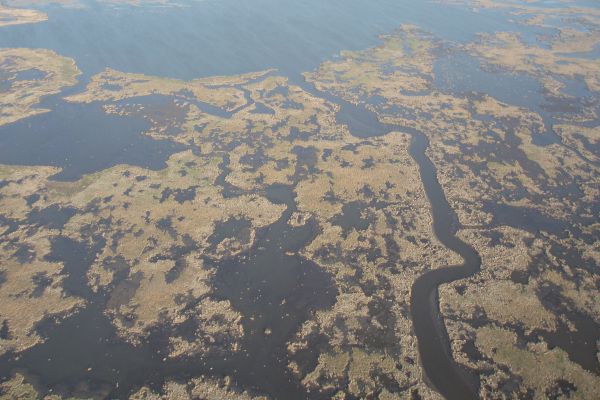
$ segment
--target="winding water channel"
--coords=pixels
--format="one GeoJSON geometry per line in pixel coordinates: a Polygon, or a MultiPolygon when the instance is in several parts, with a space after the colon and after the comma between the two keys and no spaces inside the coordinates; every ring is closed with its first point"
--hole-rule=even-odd
{"type": "MultiPolygon", "coordinates": [[[[42,100],[39,106],[53,111],[0,127],[0,164],[47,165],[63,168],[53,179],[67,181],[123,163],[160,171],[172,154],[194,147],[142,135],[150,127],[143,115],[123,116],[106,114],[98,103],[78,104],[64,102],[63,96],[84,91],[92,76],[107,67],[122,71],[184,79],[237,74],[269,69],[310,93],[339,106],[336,122],[347,126],[354,137],[368,138],[400,131],[411,135],[409,153],[416,164],[431,211],[433,232],[442,245],[462,256],[462,264],[432,268],[413,281],[409,311],[426,382],[448,400],[479,399],[479,377],[455,361],[439,303],[439,286],[478,274],[482,260],[476,249],[456,236],[461,227],[457,214],[449,204],[427,151],[430,145],[427,132],[408,127],[382,123],[375,112],[318,89],[300,77],[304,71],[312,71],[339,51],[364,49],[379,44],[378,36],[406,23],[414,24],[449,43],[471,43],[479,34],[514,30],[530,45],[541,45],[541,35],[550,35],[555,29],[521,25],[513,16],[497,10],[469,10],[417,2],[347,0],[343,2],[261,0],[257,2],[221,1],[196,3],[183,0],[187,7],[165,7],[159,13],[149,7],[122,8],[118,13],[98,2],[82,8],[47,7],[48,22],[2,28],[0,47],[47,48],[74,59],[83,73],[77,85],[42,100]]],[[[212,377],[229,376],[240,387],[278,399],[322,399],[326,394],[308,391],[289,369],[288,340],[316,310],[331,308],[336,296],[336,285],[324,270],[298,254],[319,234],[318,222],[311,220],[302,226],[292,227],[287,222],[297,209],[294,187],[273,185],[258,194],[286,207],[278,221],[257,231],[254,246],[244,254],[224,260],[204,260],[215,268],[214,298],[230,300],[233,308],[240,311],[244,333],[238,353],[217,352],[179,359],[169,359],[164,352],[170,335],[193,336],[195,327],[154,329],[145,343],[137,347],[123,341],[105,314],[109,293],[90,291],[85,273],[105,244],[102,237],[94,238],[94,247],[61,236],[53,242],[48,261],[64,263],[64,292],[85,299],[86,307],[58,322],[50,317],[35,327],[44,342],[21,353],[0,355],[0,380],[22,371],[32,376],[42,389],[69,394],[84,381],[89,393],[124,399],[142,385],[159,392],[165,379],[188,380],[201,374],[212,377]]],[[[542,117],[546,130],[532,136],[536,145],[560,144],[592,166],[599,164],[577,148],[563,142],[551,127],[560,121],[554,108],[579,103],[549,103],[542,85],[533,76],[483,69],[477,58],[451,52],[434,62],[435,89],[449,94],[484,93],[501,101],[530,109],[542,117]]],[[[560,310],[577,329],[562,326],[554,332],[537,332],[551,347],[558,346],[589,371],[600,371],[596,353],[598,325],[583,314],[576,314],[567,307],[560,310]]],[[[546,218],[536,210],[493,204],[494,223],[534,232],[540,227],[556,236],[568,233],[562,221],[546,218]]],[[[26,224],[61,229],[76,209],[51,207],[31,213],[26,224]]],[[[227,147],[215,185],[221,187],[225,198],[236,198],[245,192],[225,180],[231,172],[227,147]]],[[[594,97],[581,78],[564,80],[564,91],[579,101],[594,97]]],[[[240,109],[229,112],[202,102],[194,103],[204,112],[228,119],[240,109]]],[[[317,365],[320,349],[315,347],[296,357],[306,365],[317,365]]],[[[161,109],[170,97],[148,96],[135,100],[161,109]]],[[[254,104],[259,112],[269,113],[267,106],[252,101],[249,91],[240,84],[248,105],[254,104]]],[[[567,257],[579,257],[578,253],[554,244],[552,248],[567,257]]],[[[225,224],[215,229],[215,243],[228,233],[225,224]]],[[[0,218],[0,225],[7,224],[10,232],[18,227],[17,221],[0,218]]],[[[589,216],[576,215],[572,218],[592,218],[600,206],[595,206],[589,216]]],[[[597,57],[600,49],[597,45],[587,57],[597,57]]],[[[128,276],[116,277],[116,283],[126,283],[128,276]]],[[[580,257],[569,264],[584,265],[580,257]]],[[[575,60],[585,54],[569,53],[575,60]]],[[[198,250],[193,247],[185,247],[186,253],[198,250]]]]}
{"type": "MultiPolygon", "coordinates": [[[[144,384],[158,388],[164,376],[190,377],[198,373],[215,374],[231,374],[237,382],[267,393],[277,398],[302,399],[307,395],[295,380],[286,371],[286,339],[298,329],[308,312],[331,305],[335,294],[332,284],[317,266],[297,256],[287,255],[310,242],[316,230],[310,223],[304,228],[291,228],[285,223],[295,208],[294,192],[288,187],[268,188],[265,194],[274,203],[286,204],[287,208],[279,221],[257,233],[259,251],[255,251],[246,259],[233,259],[217,267],[216,295],[233,301],[236,308],[243,311],[246,334],[241,352],[228,358],[217,355],[199,359],[173,360],[164,361],[160,351],[165,339],[165,332],[155,332],[144,346],[137,348],[119,341],[110,322],[103,314],[104,294],[92,294],[87,287],[83,270],[91,263],[98,249],[87,249],[84,245],[65,239],[52,244],[56,261],[63,261],[69,273],[68,291],[87,299],[88,307],[59,324],[48,322],[40,325],[39,330],[47,341],[24,352],[17,358],[7,355],[0,357],[0,375],[7,376],[16,369],[29,370],[46,386],[71,385],[90,379],[88,371],[93,369],[96,388],[113,396],[124,397],[134,388],[144,384]],[[290,299],[284,308],[276,307],[287,294],[290,299]],[[267,328],[273,331],[268,337],[262,334],[267,328]],[[74,341],[72,331],[80,332],[74,341]],[[254,288],[246,293],[242,288],[254,288]],[[122,384],[111,387],[116,381],[122,384]]],[[[414,331],[417,336],[421,361],[430,384],[448,399],[476,399],[478,381],[452,359],[448,337],[439,309],[437,290],[439,285],[468,277],[479,270],[480,258],[475,250],[456,236],[459,227],[458,218],[450,206],[438,181],[434,165],[426,154],[429,143],[426,135],[416,129],[381,123],[375,113],[325,92],[319,91],[301,79],[289,79],[311,93],[338,105],[337,122],[346,125],[355,137],[381,136],[393,131],[402,131],[413,135],[409,153],[418,166],[422,183],[431,206],[434,233],[443,245],[461,255],[465,262],[461,265],[431,270],[416,280],[412,288],[411,309],[414,331]]],[[[224,187],[226,197],[236,196],[234,188],[224,187]]],[[[74,168],[72,178],[82,173],[74,168]]],[[[223,184],[226,173],[215,184],[223,184]]]]}
{"type": "Polygon", "coordinates": [[[438,287],[442,284],[469,277],[480,270],[481,258],[475,249],[456,236],[459,224],[457,216],[449,204],[437,177],[435,167],[425,153],[429,144],[425,134],[414,134],[410,149],[410,154],[419,166],[420,175],[427,197],[430,202],[433,221],[433,229],[436,236],[444,246],[460,254],[464,262],[460,265],[431,270],[419,277],[412,286],[411,303],[411,313],[414,330],[418,340],[421,361],[426,374],[436,389],[448,399],[477,399],[477,379],[456,363],[452,357],[448,336],[439,310],[438,287]]]}
{"type": "MultiPolygon", "coordinates": [[[[101,386],[111,382],[121,382],[121,386],[108,389],[111,395],[124,396],[137,384],[159,384],[162,375],[190,376],[198,372],[232,372],[238,382],[264,390],[278,398],[303,398],[305,394],[287,373],[273,373],[273,368],[285,371],[285,342],[287,337],[298,328],[307,312],[328,305],[332,300],[331,284],[319,271],[317,267],[298,258],[285,255],[285,251],[299,248],[311,240],[313,229],[290,229],[285,223],[296,205],[290,188],[272,188],[265,193],[273,202],[287,204],[287,210],[278,222],[257,235],[265,250],[256,252],[247,261],[231,260],[217,279],[217,293],[224,298],[228,298],[245,314],[244,324],[247,331],[242,353],[223,360],[212,357],[207,359],[164,362],[158,350],[164,338],[157,332],[141,350],[116,341],[114,329],[103,315],[104,295],[92,295],[87,288],[82,269],[89,265],[98,249],[88,249],[70,240],[61,240],[53,244],[53,252],[69,269],[68,291],[89,300],[89,307],[58,325],[52,323],[42,324],[39,329],[47,339],[44,343],[23,353],[19,358],[2,357],[0,373],[7,375],[15,368],[26,368],[50,386],[85,380],[87,368],[93,368],[96,381],[101,386]],[[303,288],[283,311],[288,317],[281,320],[282,314],[273,309],[287,293],[293,293],[294,289],[303,288]],[[247,287],[255,288],[246,296],[235,296],[247,287]],[[273,326],[273,334],[266,338],[261,332],[273,326]],[[74,341],[69,333],[74,330],[80,333],[74,341]]],[[[448,337],[439,312],[437,288],[441,284],[464,278],[478,271],[481,259],[474,249],[456,237],[458,219],[445,198],[443,190],[437,179],[435,167],[425,153],[429,144],[426,135],[415,129],[381,123],[375,113],[325,92],[318,91],[300,78],[290,80],[313,94],[338,105],[337,122],[346,125],[354,136],[363,137],[381,136],[393,131],[403,131],[413,135],[409,153],[418,165],[422,182],[431,206],[434,233],[445,246],[461,255],[465,261],[462,265],[432,270],[418,278],[412,289],[411,312],[423,367],[431,384],[448,399],[476,399],[477,381],[452,359],[448,337]]],[[[225,187],[226,197],[237,196],[231,188],[225,187]]],[[[225,174],[216,183],[221,185],[228,170],[225,174]]]]}
{"type": "Polygon", "coordinates": [[[414,331],[417,338],[422,366],[430,384],[448,400],[459,400],[478,399],[478,378],[462,367],[452,358],[449,338],[439,308],[438,287],[443,284],[466,278],[478,272],[481,264],[481,258],[475,249],[456,236],[460,226],[457,215],[448,203],[443,189],[438,180],[435,166],[426,154],[429,143],[427,136],[417,129],[389,124],[381,123],[376,114],[364,107],[356,105],[325,92],[319,91],[305,82],[295,81],[306,90],[340,106],[340,110],[337,115],[337,122],[347,125],[352,135],[360,137],[370,137],[384,135],[393,131],[408,132],[412,137],[409,153],[418,166],[421,180],[431,207],[434,234],[444,246],[460,255],[464,260],[463,264],[430,270],[421,276],[414,282],[411,292],[411,313],[414,331]]]}

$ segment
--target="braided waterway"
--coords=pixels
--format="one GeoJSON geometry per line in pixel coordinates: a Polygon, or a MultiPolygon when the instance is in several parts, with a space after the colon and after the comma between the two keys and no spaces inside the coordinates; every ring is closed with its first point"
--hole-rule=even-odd
{"type": "Polygon", "coordinates": [[[412,137],[409,153],[418,166],[421,181],[431,208],[433,230],[436,237],[444,246],[460,255],[464,260],[462,264],[429,270],[414,282],[411,292],[411,313],[414,332],[417,338],[421,363],[429,383],[448,400],[478,399],[478,378],[459,365],[452,357],[449,338],[439,308],[438,289],[440,285],[467,278],[480,270],[481,258],[475,249],[456,236],[460,226],[457,215],[448,203],[443,189],[438,180],[435,166],[426,154],[429,143],[427,136],[422,132],[414,128],[382,123],[375,113],[361,106],[353,104],[328,93],[317,90],[314,86],[302,81],[294,81],[302,88],[339,106],[337,122],[348,126],[351,134],[358,137],[366,137],[381,136],[394,131],[408,133],[412,137]]]}

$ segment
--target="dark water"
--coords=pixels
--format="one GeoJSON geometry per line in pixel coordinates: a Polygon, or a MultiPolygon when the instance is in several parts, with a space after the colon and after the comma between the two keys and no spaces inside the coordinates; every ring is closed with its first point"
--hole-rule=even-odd
{"type": "Polygon", "coordinates": [[[52,178],[59,180],[76,180],[84,174],[99,171],[120,163],[140,166],[156,170],[164,168],[169,155],[186,148],[169,141],[157,141],[142,134],[150,126],[142,119],[104,114],[99,104],[72,104],[58,101],[53,104],[52,112],[31,117],[8,125],[0,126],[0,163],[20,165],[49,165],[64,169],[52,178]]]}
{"type": "MultiPolygon", "coordinates": [[[[425,153],[429,142],[423,132],[382,124],[373,113],[325,93],[317,93],[297,77],[343,50],[361,49],[378,44],[377,35],[391,31],[404,23],[412,23],[450,42],[472,41],[475,33],[508,30],[519,31],[527,42],[539,44],[537,34],[553,31],[516,26],[503,11],[487,10],[473,11],[426,2],[389,0],[309,0],[302,2],[274,0],[209,0],[200,2],[183,2],[184,7],[107,7],[91,1],[83,9],[67,9],[56,6],[42,7],[50,15],[47,23],[0,28],[0,47],[48,48],[75,59],[82,72],[80,91],[91,75],[109,67],[123,71],[187,79],[216,75],[226,75],[276,68],[304,88],[341,106],[337,119],[359,137],[380,136],[394,130],[408,131],[413,136],[410,153],[417,164],[432,211],[434,233],[444,245],[460,254],[464,260],[462,265],[434,270],[422,276],[413,284],[411,314],[425,372],[432,385],[449,399],[476,399],[477,380],[455,363],[450,354],[448,336],[439,313],[436,288],[441,284],[469,276],[479,270],[480,260],[474,249],[456,237],[458,222],[437,179],[435,168],[425,153]]],[[[0,376],[7,376],[19,367],[33,373],[43,385],[69,393],[82,381],[89,385],[82,391],[117,398],[125,397],[133,388],[146,384],[159,388],[166,376],[181,379],[205,373],[211,375],[233,375],[235,382],[279,398],[305,398],[305,394],[287,371],[285,341],[314,310],[330,305],[336,293],[328,277],[313,264],[293,254],[312,239],[316,228],[312,223],[293,229],[284,222],[296,207],[289,187],[272,187],[265,194],[273,201],[288,206],[281,219],[258,233],[257,244],[249,253],[217,264],[217,295],[230,300],[242,314],[246,333],[240,354],[188,360],[163,361],[164,332],[155,332],[145,346],[133,347],[116,338],[114,328],[103,313],[107,297],[89,292],[84,274],[98,250],[63,238],[53,243],[51,259],[65,262],[67,291],[88,299],[87,308],[59,323],[47,319],[38,328],[47,341],[15,357],[0,358],[0,376]]],[[[149,126],[145,119],[105,115],[97,104],[79,105],[64,103],[57,96],[44,102],[52,112],[0,127],[0,163],[28,165],[51,165],[64,168],[55,178],[68,180],[124,162],[154,169],[162,168],[169,155],[185,147],[166,141],[156,141],[141,135],[149,126]]],[[[524,76],[485,71],[471,58],[448,58],[436,63],[437,86],[446,91],[487,93],[504,101],[539,110],[547,119],[550,114],[541,107],[547,101],[535,80],[524,76]]],[[[59,224],[69,217],[70,210],[50,209],[31,216],[39,224],[59,224]]],[[[350,207],[341,222],[363,223],[357,205],[350,207]]],[[[228,197],[237,196],[236,188],[226,186],[227,164],[216,184],[223,184],[228,197]]],[[[586,89],[576,82],[568,82],[566,93],[580,96],[586,89]]],[[[550,129],[538,136],[540,144],[558,141],[550,129]]],[[[566,348],[573,338],[557,335],[547,339],[566,348]]],[[[593,362],[583,354],[588,348],[577,348],[573,356],[590,366],[593,362]]],[[[229,113],[198,102],[200,108],[225,118],[229,113]]],[[[151,102],[161,109],[168,100],[153,96],[151,102]]],[[[18,78],[36,79],[33,71],[18,78]]],[[[515,214],[506,214],[504,221],[515,221],[515,214]]],[[[597,48],[588,57],[597,58],[597,48]]],[[[259,105],[258,112],[270,112],[259,105]]]]}
{"type": "Polygon", "coordinates": [[[478,59],[468,54],[460,52],[438,58],[434,63],[434,85],[439,90],[455,93],[459,95],[465,95],[471,92],[484,93],[500,101],[514,105],[528,108],[532,105],[539,105],[544,103],[541,83],[529,75],[495,71],[488,71],[484,69],[478,59]]]}
{"type": "MultiPolygon", "coordinates": [[[[437,59],[434,63],[434,84],[436,89],[462,96],[468,96],[486,94],[502,102],[527,109],[540,115],[544,123],[544,129],[534,130],[532,134],[532,140],[534,144],[541,146],[552,144],[559,144],[565,146],[553,129],[553,125],[562,122],[560,116],[571,113],[576,113],[587,107],[600,110],[600,98],[590,91],[583,80],[579,77],[569,78],[553,76],[565,85],[560,91],[563,96],[559,98],[553,97],[546,93],[540,81],[534,77],[527,74],[505,71],[485,65],[476,58],[466,53],[459,52],[445,55],[437,59]]],[[[583,125],[596,126],[598,121],[593,121],[583,125]]],[[[568,148],[576,153],[587,162],[590,162],[574,149],[568,148]]]]}
{"type": "Polygon", "coordinates": [[[371,218],[363,218],[362,212],[366,205],[360,202],[351,202],[343,205],[341,214],[335,216],[331,221],[332,224],[340,226],[345,234],[354,229],[358,231],[367,229],[372,222],[371,218]]]}
{"type": "Polygon", "coordinates": [[[350,131],[354,136],[361,137],[380,136],[393,131],[402,131],[412,135],[409,153],[418,166],[421,180],[431,207],[434,234],[446,247],[460,254],[464,261],[461,265],[435,269],[425,273],[416,280],[411,289],[411,314],[414,332],[417,337],[421,363],[429,381],[444,397],[450,400],[478,399],[478,378],[470,372],[458,365],[452,357],[449,339],[439,310],[438,287],[442,284],[469,277],[479,271],[481,263],[480,255],[470,246],[456,236],[459,226],[458,217],[447,201],[443,189],[438,181],[435,167],[425,153],[429,145],[426,135],[413,128],[381,123],[375,114],[365,108],[341,100],[330,94],[320,92],[307,84],[303,84],[305,89],[336,103],[341,107],[338,117],[338,122],[347,124],[350,131]]]}
{"type": "Polygon", "coordinates": [[[477,379],[461,367],[452,359],[448,337],[440,315],[437,288],[442,284],[465,278],[478,272],[481,264],[480,256],[474,249],[456,236],[459,225],[457,216],[448,203],[442,187],[439,183],[434,165],[425,154],[428,144],[427,138],[422,133],[414,136],[410,149],[410,154],[418,164],[424,188],[431,205],[434,233],[443,245],[461,255],[464,261],[461,265],[432,270],[419,277],[413,285],[411,299],[411,313],[414,330],[419,342],[419,350],[424,370],[436,389],[448,399],[478,399],[477,379]]]}
{"type": "MultiPolygon", "coordinates": [[[[296,209],[292,187],[274,186],[268,188],[265,194],[272,202],[286,205],[287,209],[277,222],[257,232],[257,241],[251,250],[238,257],[212,263],[217,270],[215,285],[215,298],[230,300],[236,310],[242,313],[245,333],[240,351],[233,354],[226,353],[188,359],[164,360],[163,350],[168,332],[154,331],[146,343],[135,347],[119,339],[112,324],[104,314],[108,298],[103,293],[95,294],[89,290],[85,272],[103,245],[102,238],[95,238],[96,247],[92,248],[67,238],[60,238],[53,242],[49,261],[63,261],[68,277],[63,284],[68,294],[84,297],[88,303],[85,309],[57,324],[52,320],[46,320],[37,329],[47,341],[15,356],[10,355],[0,356],[0,376],[8,376],[16,370],[23,369],[34,376],[43,387],[54,388],[54,392],[71,394],[80,390],[82,395],[106,398],[126,398],[132,390],[144,385],[159,389],[167,377],[183,379],[205,374],[213,376],[232,376],[237,384],[280,399],[304,399],[306,394],[287,368],[287,342],[305,320],[316,310],[332,306],[337,292],[329,276],[318,266],[294,253],[310,242],[318,232],[314,223],[309,221],[304,227],[290,227],[286,222],[296,209]]],[[[224,236],[231,229],[225,227],[224,236]]]]}
{"type": "MultiPolygon", "coordinates": [[[[123,71],[186,79],[217,75],[226,75],[276,68],[286,75],[295,76],[313,69],[342,50],[362,49],[378,43],[377,35],[389,32],[403,23],[418,23],[421,27],[449,40],[464,41],[472,39],[476,32],[488,32],[515,27],[497,12],[476,13],[457,7],[442,9],[422,2],[381,0],[376,3],[366,0],[347,0],[294,2],[271,0],[208,0],[200,2],[183,2],[183,7],[109,7],[93,2],[84,2],[86,7],[74,9],[52,6],[40,7],[50,16],[47,22],[0,29],[0,47],[49,48],[64,56],[73,57],[83,73],[78,88],[82,89],[89,77],[108,67],[123,71]],[[471,23],[458,25],[452,23],[452,18],[471,23]]],[[[168,156],[181,147],[165,142],[157,142],[138,134],[148,127],[141,119],[104,115],[98,106],[65,104],[56,99],[42,104],[53,111],[0,128],[0,163],[59,166],[66,169],[56,179],[75,179],[86,173],[92,172],[120,163],[128,163],[156,169],[162,167],[168,156]]],[[[199,103],[200,109],[226,116],[227,112],[199,103]]],[[[348,113],[339,119],[351,123],[352,115],[348,113]]]]}
{"type": "MultiPolygon", "coordinates": [[[[84,274],[96,251],[64,238],[53,244],[53,260],[64,261],[69,275],[66,289],[89,300],[89,304],[86,309],[58,325],[46,320],[38,329],[48,341],[25,352],[17,359],[0,359],[0,374],[5,376],[15,369],[24,368],[36,376],[45,386],[68,392],[79,382],[88,382],[86,391],[123,396],[136,386],[155,383],[158,387],[166,375],[184,379],[198,373],[231,374],[238,383],[278,398],[304,398],[305,394],[287,370],[286,342],[313,310],[331,305],[335,296],[335,290],[329,278],[315,265],[290,253],[309,243],[317,232],[311,223],[299,228],[290,228],[285,221],[295,209],[291,188],[274,186],[265,193],[272,202],[287,204],[287,210],[279,221],[260,232],[258,242],[247,255],[218,263],[216,290],[218,296],[229,300],[244,316],[245,333],[242,351],[227,358],[213,358],[163,362],[160,350],[163,340],[160,331],[153,335],[148,344],[135,348],[118,340],[113,327],[103,314],[107,299],[88,291],[84,274]]],[[[413,287],[413,319],[425,370],[433,385],[448,398],[470,398],[475,386],[451,358],[446,334],[438,315],[438,305],[434,300],[438,285],[464,276],[478,267],[469,263],[478,258],[470,248],[455,237],[456,222],[435,175],[433,166],[424,153],[428,141],[419,131],[407,129],[414,137],[411,154],[419,166],[426,191],[432,203],[436,235],[446,244],[460,253],[467,261],[464,266],[434,271],[423,276],[413,287]]],[[[364,137],[383,135],[393,130],[407,130],[403,128],[380,123],[372,112],[323,93],[318,93],[306,83],[302,86],[341,105],[338,122],[347,124],[354,135],[364,137]]],[[[353,215],[348,218],[362,224],[356,205],[345,211],[353,215]]],[[[234,188],[225,195],[236,196],[234,188]]],[[[224,234],[231,230],[224,226],[224,234]]]]}
{"type": "Polygon", "coordinates": [[[265,193],[272,202],[289,206],[279,220],[258,234],[264,235],[245,257],[219,263],[216,284],[216,295],[231,300],[233,307],[244,315],[245,334],[241,361],[234,366],[239,373],[246,376],[249,387],[258,386],[276,398],[285,399],[306,399],[306,394],[288,368],[287,343],[303,322],[317,309],[322,309],[333,305],[337,291],[330,277],[316,264],[293,254],[311,242],[318,232],[316,223],[309,221],[306,225],[292,228],[286,223],[295,209],[295,205],[292,188],[284,186],[273,186],[265,193]]]}

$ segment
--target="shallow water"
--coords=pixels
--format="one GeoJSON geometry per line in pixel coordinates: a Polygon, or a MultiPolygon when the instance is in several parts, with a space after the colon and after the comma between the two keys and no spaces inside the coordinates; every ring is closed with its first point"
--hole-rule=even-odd
{"type": "Polygon", "coordinates": [[[0,47],[18,46],[50,48],[62,55],[75,58],[81,70],[88,76],[109,67],[122,71],[189,79],[205,76],[234,74],[276,68],[290,75],[311,70],[340,51],[362,49],[377,43],[377,36],[395,29],[403,23],[417,23],[424,29],[452,41],[469,41],[476,32],[490,32],[507,28],[512,25],[496,11],[475,13],[458,7],[440,7],[428,2],[381,0],[335,0],[327,1],[311,0],[300,2],[269,0],[207,0],[203,1],[180,1],[181,6],[165,7],[111,7],[85,0],[86,8],[39,7],[49,13],[49,20],[38,24],[17,26],[2,30],[0,37],[0,47]],[[455,24],[459,20],[466,23],[455,24]]]}
{"type": "MultiPolygon", "coordinates": [[[[377,36],[410,22],[450,42],[472,41],[475,33],[517,29],[529,43],[537,43],[540,30],[515,25],[499,10],[467,10],[424,2],[383,0],[310,0],[303,2],[272,0],[208,0],[200,2],[183,2],[179,7],[109,7],[93,2],[80,9],[66,9],[56,6],[41,7],[49,13],[49,22],[0,29],[0,47],[44,47],[75,59],[83,72],[80,85],[68,91],[79,91],[92,75],[106,68],[186,79],[215,75],[227,75],[275,68],[308,91],[342,106],[336,120],[347,126],[356,137],[380,136],[397,129],[413,134],[410,154],[418,165],[432,211],[434,232],[441,242],[464,257],[463,265],[425,273],[413,286],[411,311],[423,364],[430,382],[449,399],[475,398],[477,380],[455,364],[449,353],[448,336],[438,314],[437,286],[478,272],[480,255],[457,237],[458,219],[446,199],[434,167],[425,153],[428,143],[425,132],[380,123],[374,113],[308,86],[299,76],[343,50],[362,49],[379,43],[377,36]]],[[[270,187],[265,196],[288,207],[279,221],[258,233],[258,242],[251,254],[217,263],[216,294],[230,301],[243,315],[246,332],[241,353],[228,359],[215,358],[166,362],[157,350],[166,338],[157,331],[146,345],[135,348],[117,339],[113,326],[103,314],[106,297],[88,291],[84,273],[98,250],[67,240],[53,242],[52,260],[63,261],[70,278],[65,283],[66,291],[88,299],[89,307],[59,324],[47,320],[38,328],[47,341],[23,353],[18,359],[0,358],[0,375],[5,376],[18,367],[33,373],[44,385],[68,392],[81,381],[89,383],[88,390],[120,397],[141,384],[159,387],[166,376],[182,378],[200,374],[231,374],[238,383],[279,398],[303,398],[305,394],[287,371],[285,343],[313,310],[330,305],[336,293],[327,275],[315,265],[292,254],[311,240],[317,228],[310,223],[295,229],[285,223],[295,208],[292,190],[286,187],[270,187]]],[[[187,147],[167,141],[156,141],[141,134],[150,127],[143,118],[106,115],[97,104],[82,105],[63,102],[58,94],[43,103],[53,111],[0,127],[0,163],[27,165],[50,165],[64,168],[54,179],[69,180],[122,163],[154,169],[164,168],[168,156],[187,147]]],[[[435,65],[436,89],[456,93],[479,92],[540,112],[551,126],[553,116],[542,107],[547,101],[538,81],[528,76],[485,70],[477,60],[460,54],[441,58],[435,65]]],[[[562,227],[555,222],[494,205],[499,223],[558,232],[562,227]]],[[[49,209],[30,216],[30,222],[59,228],[70,211],[49,209]]],[[[359,203],[347,206],[335,222],[343,228],[364,226],[359,203]]],[[[161,95],[134,99],[163,112],[172,99],[161,95]]],[[[566,81],[565,93],[579,97],[590,93],[580,81],[566,81]]],[[[226,156],[217,185],[223,185],[225,197],[236,197],[236,189],[224,181],[228,172],[226,156]]],[[[235,221],[219,230],[214,241],[246,226],[235,221]]],[[[538,144],[557,143],[557,136],[551,130],[535,136],[538,144]]],[[[202,102],[195,104],[205,111],[225,118],[231,114],[202,102]]],[[[596,367],[584,353],[589,347],[577,347],[571,352],[586,365],[596,367]]],[[[548,342],[568,348],[570,338],[558,332],[548,342]]],[[[256,112],[270,113],[268,108],[259,104],[256,112]]],[[[587,339],[592,328],[582,322],[587,339]]],[[[306,362],[315,364],[314,354],[308,354],[306,362]]],[[[26,73],[19,78],[32,79],[38,75],[26,73]]],[[[597,48],[589,56],[597,57],[597,48]]]]}
{"type": "Polygon", "coordinates": [[[6,356],[0,357],[0,376],[7,376],[16,369],[25,369],[36,377],[40,383],[59,392],[71,393],[82,381],[87,384],[86,392],[112,398],[126,397],[130,391],[143,385],[160,387],[165,377],[187,378],[203,374],[229,375],[246,388],[268,393],[276,398],[301,399],[305,396],[287,368],[287,340],[299,329],[300,325],[315,309],[331,306],[336,294],[336,290],[328,275],[313,263],[293,253],[310,242],[316,233],[315,226],[310,221],[304,226],[293,228],[287,224],[290,214],[296,210],[292,189],[285,186],[274,186],[267,189],[265,196],[275,203],[287,205],[287,209],[277,222],[257,232],[258,239],[250,254],[216,262],[215,299],[229,299],[242,314],[245,333],[240,351],[230,356],[217,354],[203,358],[168,360],[160,352],[166,338],[160,331],[154,332],[146,343],[135,347],[119,339],[112,324],[104,313],[107,299],[102,293],[94,294],[88,289],[85,271],[102,245],[102,238],[96,238],[96,249],[63,237],[53,243],[49,261],[63,261],[69,278],[63,283],[67,294],[84,297],[89,303],[86,308],[58,324],[49,319],[37,329],[48,340],[22,353],[18,357],[6,356]]]}
{"type": "Polygon", "coordinates": [[[118,164],[130,164],[157,170],[165,167],[168,156],[186,147],[167,141],[158,141],[142,134],[150,127],[143,119],[110,115],[106,115],[98,104],[74,104],[58,101],[51,106],[53,111],[28,118],[0,127],[0,163],[22,165],[48,165],[63,168],[53,178],[59,180],[75,180],[85,174],[99,171],[118,164]]]}

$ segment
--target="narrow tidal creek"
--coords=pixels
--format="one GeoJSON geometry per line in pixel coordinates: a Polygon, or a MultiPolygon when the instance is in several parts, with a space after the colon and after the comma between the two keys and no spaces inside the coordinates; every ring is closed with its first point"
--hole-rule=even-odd
{"type": "Polygon", "coordinates": [[[439,308],[438,287],[443,284],[466,278],[480,271],[481,258],[475,249],[460,239],[456,235],[460,225],[456,214],[447,201],[442,187],[437,178],[437,173],[434,165],[425,153],[429,145],[428,137],[417,129],[381,123],[374,112],[348,102],[330,94],[316,90],[313,86],[304,82],[294,82],[317,96],[323,97],[341,107],[337,116],[338,122],[347,125],[352,135],[360,137],[381,136],[393,131],[408,132],[412,137],[409,153],[417,164],[423,186],[430,204],[433,222],[433,231],[440,242],[449,249],[459,254],[464,260],[463,264],[430,270],[421,276],[414,282],[411,292],[411,313],[414,331],[417,338],[421,362],[429,383],[448,400],[459,400],[478,399],[478,378],[459,365],[452,357],[448,335],[439,308]]]}

